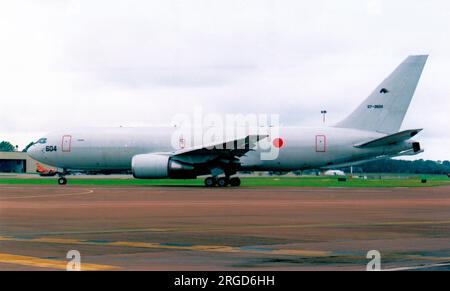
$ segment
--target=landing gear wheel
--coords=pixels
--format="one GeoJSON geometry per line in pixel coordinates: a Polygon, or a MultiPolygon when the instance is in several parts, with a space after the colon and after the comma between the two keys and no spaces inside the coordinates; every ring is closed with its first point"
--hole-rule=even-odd
{"type": "Polygon", "coordinates": [[[216,179],[213,178],[213,177],[209,177],[205,179],[204,182],[205,186],[208,187],[214,187],[216,184],[216,179]]]}
{"type": "Polygon", "coordinates": [[[236,187],[240,186],[241,182],[240,178],[236,177],[234,177],[230,179],[230,184],[232,187],[236,187]]]}
{"type": "Polygon", "coordinates": [[[65,177],[62,177],[58,178],[58,184],[61,185],[66,185],[67,183],[67,179],[65,177]]]}
{"type": "Polygon", "coordinates": [[[221,187],[227,187],[229,183],[229,179],[225,177],[221,177],[223,178],[219,178],[217,182],[218,186],[221,187]]]}

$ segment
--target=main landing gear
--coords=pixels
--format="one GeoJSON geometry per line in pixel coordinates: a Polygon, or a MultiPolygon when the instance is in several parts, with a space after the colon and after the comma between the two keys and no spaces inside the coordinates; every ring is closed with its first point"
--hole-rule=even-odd
{"type": "Polygon", "coordinates": [[[206,187],[213,187],[217,186],[222,187],[226,187],[229,185],[233,187],[237,187],[240,186],[241,182],[240,178],[236,177],[231,178],[225,177],[218,178],[216,177],[209,177],[204,180],[204,182],[206,187]]]}

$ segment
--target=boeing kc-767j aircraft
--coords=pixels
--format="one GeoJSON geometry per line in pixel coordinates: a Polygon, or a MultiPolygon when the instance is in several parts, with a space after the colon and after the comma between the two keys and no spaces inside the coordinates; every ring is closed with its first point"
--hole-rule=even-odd
{"type": "Polygon", "coordinates": [[[274,132],[270,127],[265,131],[260,128],[243,136],[211,142],[199,141],[188,145],[180,135],[180,146],[174,149],[173,140],[180,132],[180,128],[174,127],[130,128],[102,128],[52,133],[38,140],[28,151],[30,156],[43,163],[57,167],[58,183],[62,185],[67,183],[65,176],[76,172],[99,173],[132,173],[135,178],[144,179],[177,178],[196,178],[202,175],[209,175],[205,180],[205,186],[240,186],[239,177],[233,177],[239,171],[289,171],[307,169],[323,169],[341,167],[374,160],[406,155],[413,155],[423,152],[419,143],[411,140],[421,129],[399,131],[426,62],[428,56],[410,56],[386,79],[345,119],[331,127],[306,128],[300,127],[280,127],[274,132]],[[276,148],[276,155],[271,158],[262,158],[264,154],[276,148]],[[269,144],[273,149],[257,147],[261,143],[269,144]]]}

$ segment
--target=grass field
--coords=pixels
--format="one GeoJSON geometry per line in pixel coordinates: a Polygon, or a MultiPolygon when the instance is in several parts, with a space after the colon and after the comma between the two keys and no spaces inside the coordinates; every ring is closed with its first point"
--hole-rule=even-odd
{"type": "MultiPolygon", "coordinates": [[[[284,186],[293,187],[425,187],[450,185],[450,179],[444,175],[440,176],[431,175],[409,176],[387,176],[383,175],[381,179],[375,178],[366,180],[357,178],[349,179],[345,182],[339,182],[336,177],[280,177],[276,176],[270,177],[245,177],[241,178],[243,187],[257,187],[261,186],[272,187],[280,187],[284,186]],[[427,178],[427,183],[421,183],[421,178],[427,178]]],[[[125,186],[129,185],[168,186],[203,186],[203,179],[189,180],[171,180],[167,179],[149,180],[140,180],[129,177],[123,178],[102,178],[78,176],[68,176],[68,185],[94,185],[125,186]]],[[[0,184],[31,185],[56,185],[56,177],[51,178],[37,177],[29,178],[0,176],[0,184]]]]}

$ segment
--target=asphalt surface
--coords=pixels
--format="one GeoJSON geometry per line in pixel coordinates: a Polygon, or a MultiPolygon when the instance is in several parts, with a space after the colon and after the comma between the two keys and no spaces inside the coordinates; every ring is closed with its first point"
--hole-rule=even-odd
{"type": "Polygon", "coordinates": [[[65,256],[70,249],[81,253],[81,269],[86,270],[365,270],[368,262],[366,255],[369,250],[378,250],[381,254],[382,268],[398,270],[411,269],[450,269],[450,187],[420,188],[383,188],[379,189],[343,188],[245,188],[209,189],[201,187],[161,187],[139,186],[135,187],[0,185],[0,270],[65,270],[68,261],[65,256]]]}

